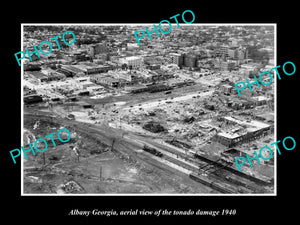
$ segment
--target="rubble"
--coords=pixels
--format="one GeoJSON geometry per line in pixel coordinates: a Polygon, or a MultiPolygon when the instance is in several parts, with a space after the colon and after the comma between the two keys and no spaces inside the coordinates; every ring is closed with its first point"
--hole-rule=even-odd
{"type": "Polygon", "coordinates": [[[151,121],[147,123],[143,126],[143,129],[150,131],[154,133],[158,133],[162,132],[167,131],[165,128],[158,123],[153,121],[151,121]]]}
{"type": "Polygon", "coordinates": [[[70,181],[64,184],[59,185],[57,189],[60,190],[61,190],[65,193],[80,193],[84,192],[84,190],[79,184],[72,180],[73,181],[70,181]]]}

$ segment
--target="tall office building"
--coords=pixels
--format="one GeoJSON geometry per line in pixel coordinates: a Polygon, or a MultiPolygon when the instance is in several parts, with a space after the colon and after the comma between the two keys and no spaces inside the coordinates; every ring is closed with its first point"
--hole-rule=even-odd
{"type": "Polygon", "coordinates": [[[90,45],[88,49],[89,55],[91,56],[95,56],[95,55],[108,52],[108,49],[106,45],[104,44],[92,44],[94,45],[90,45]]]}
{"type": "Polygon", "coordinates": [[[219,54],[222,56],[228,57],[228,52],[229,46],[225,45],[221,45],[219,49],[219,54]]]}
{"type": "Polygon", "coordinates": [[[241,47],[237,48],[239,47],[232,47],[228,49],[228,54],[227,54],[229,58],[234,59],[242,60],[248,58],[248,53],[246,49],[241,47]]]}
{"type": "Polygon", "coordinates": [[[185,54],[184,57],[183,61],[183,65],[187,67],[196,67],[196,55],[188,53],[189,54],[185,54]]]}
{"type": "Polygon", "coordinates": [[[178,65],[180,67],[182,67],[183,63],[183,55],[178,53],[170,53],[171,59],[171,63],[178,65]]]}

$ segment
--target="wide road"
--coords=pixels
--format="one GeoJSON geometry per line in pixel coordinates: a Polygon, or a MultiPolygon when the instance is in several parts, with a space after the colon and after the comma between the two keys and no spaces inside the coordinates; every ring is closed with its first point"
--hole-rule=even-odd
{"type": "Polygon", "coordinates": [[[183,96],[173,97],[175,98],[164,100],[160,100],[150,101],[143,103],[137,104],[139,105],[134,105],[131,107],[125,107],[123,108],[124,110],[132,108],[142,108],[147,109],[151,108],[156,107],[161,104],[168,104],[165,102],[172,101],[172,102],[185,101],[191,99],[198,96],[203,97],[211,95],[214,91],[215,90],[210,90],[212,91],[208,91],[199,93],[198,92],[194,93],[189,93],[183,96]]]}

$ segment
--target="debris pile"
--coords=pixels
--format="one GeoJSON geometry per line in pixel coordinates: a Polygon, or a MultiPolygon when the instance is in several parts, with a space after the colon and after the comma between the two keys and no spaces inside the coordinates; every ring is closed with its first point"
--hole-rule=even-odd
{"type": "Polygon", "coordinates": [[[84,189],[78,184],[74,181],[70,181],[62,185],[61,186],[60,188],[66,193],[80,193],[84,191],[84,189]]]}
{"type": "Polygon", "coordinates": [[[147,123],[143,126],[143,129],[147,130],[151,132],[156,133],[167,131],[165,128],[158,123],[153,121],[151,121],[147,123]]]}

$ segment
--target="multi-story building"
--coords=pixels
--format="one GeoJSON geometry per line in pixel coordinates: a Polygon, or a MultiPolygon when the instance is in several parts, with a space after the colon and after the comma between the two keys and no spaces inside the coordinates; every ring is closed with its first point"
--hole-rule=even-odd
{"type": "Polygon", "coordinates": [[[183,63],[183,55],[178,53],[170,53],[171,62],[169,62],[177,65],[180,67],[182,67],[183,63]]]}
{"type": "Polygon", "coordinates": [[[125,64],[129,67],[132,66],[133,69],[137,69],[141,67],[143,64],[143,58],[138,56],[129,56],[131,57],[120,58],[119,61],[120,63],[125,64]]]}
{"type": "Polygon", "coordinates": [[[233,70],[234,66],[235,68],[235,63],[233,62],[222,62],[220,65],[220,69],[223,71],[229,71],[233,70]]]}
{"type": "Polygon", "coordinates": [[[225,45],[221,45],[218,52],[220,56],[223,56],[228,57],[228,52],[229,46],[225,45]]]}
{"type": "Polygon", "coordinates": [[[258,67],[257,65],[249,64],[242,64],[239,72],[242,73],[240,74],[245,76],[245,78],[247,78],[253,75],[258,75],[258,67]]]}
{"type": "Polygon", "coordinates": [[[247,59],[248,57],[248,51],[244,48],[239,48],[238,51],[237,58],[240,60],[247,59]]]}
{"type": "Polygon", "coordinates": [[[196,67],[196,57],[197,59],[196,55],[190,54],[185,54],[183,60],[183,65],[187,67],[196,67]]]}
{"type": "Polygon", "coordinates": [[[90,45],[88,48],[88,52],[90,56],[95,56],[95,55],[108,52],[108,49],[106,45],[104,44],[92,44],[94,45],[90,45]]]}
{"type": "Polygon", "coordinates": [[[229,58],[236,59],[238,56],[238,49],[237,51],[238,47],[231,47],[229,48],[228,49],[228,56],[229,58]]]}
{"type": "Polygon", "coordinates": [[[229,49],[228,47],[227,55],[229,58],[234,59],[242,60],[248,58],[248,53],[246,49],[244,48],[234,47],[230,47],[229,49]]]}
{"type": "Polygon", "coordinates": [[[220,87],[220,89],[223,93],[230,94],[232,89],[233,89],[233,86],[232,86],[228,84],[222,84],[220,87]]]}

